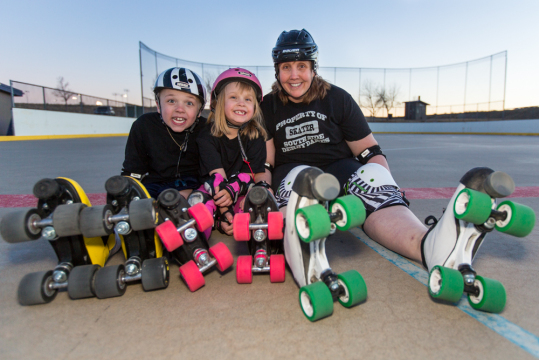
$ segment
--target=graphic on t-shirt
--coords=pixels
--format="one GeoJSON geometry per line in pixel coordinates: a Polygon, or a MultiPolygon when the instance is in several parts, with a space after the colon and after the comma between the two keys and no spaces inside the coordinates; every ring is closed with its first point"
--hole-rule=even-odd
{"type": "Polygon", "coordinates": [[[286,134],[286,139],[292,139],[303,135],[310,134],[317,134],[319,131],[318,121],[310,121],[296,126],[288,127],[285,128],[286,134]]]}
{"type": "MultiPolygon", "coordinates": [[[[292,126],[287,126],[284,128],[287,140],[283,144],[282,152],[287,152],[298,149],[307,147],[316,143],[329,143],[330,139],[326,137],[322,132],[320,135],[320,130],[318,120],[311,121],[308,121],[298,125],[292,126]]],[[[293,123],[306,117],[316,118],[325,121],[327,116],[314,111],[307,111],[305,112],[299,113],[295,116],[286,120],[282,121],[278,124],[277,128],[284,126],[286,124],[293,123]]]]}

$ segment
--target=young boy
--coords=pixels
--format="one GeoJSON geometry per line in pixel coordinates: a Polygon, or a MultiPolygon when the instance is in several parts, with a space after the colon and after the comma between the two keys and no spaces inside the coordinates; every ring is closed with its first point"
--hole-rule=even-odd
{"type": "Polygon", "coordinates": [[[132,125],[126,146],[122,174],[136,178],[142,182],[152,197],[156,198],[163,191],[169,188],[176,188],[186,199],[192,191],[200,186],[198,178],[199,172],[199,154],[196,142],[197,135],[206,123],[206,118],[200,116],[206,100],[206,88],[201,77],[188,69],[175,67],[162,72],[156,80],[154,91],[158,112],[143,114],[132,125]]]}

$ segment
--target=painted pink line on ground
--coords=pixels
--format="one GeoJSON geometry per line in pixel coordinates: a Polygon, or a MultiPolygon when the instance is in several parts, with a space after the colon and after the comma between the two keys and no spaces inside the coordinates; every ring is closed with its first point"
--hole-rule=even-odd
{"type": "MultiPolygon", "coordinates": [[[[456,187],[455,188],[449,187],[451,188],[402,188],[406,193],[406,197],[410,199],[450,199],[455,191],[456,187]]],[[[517,187],[511,196],[507,198],[518,198],[535,197],[539,197],[539,186],[531,186],[529,187],[517,187]]]]}
{"type": "MultiPolygon", "coordinates": [[[[0,208],[30,207],[34,207],[37,206],[37,199],[31,194],[27,194],[23,195],[0,195],[0,208]]],[[[106,204],[106,193],[97,193],[95,194],[87,194],[88,197],[92,205],[102,205],[106,204]]]]}
{"type": "MultiPolygon", "coordinates": [[[[444,188],[403,188],[408,199],[450,199],[456,188],[450,187],[444,188]]],[[[37,199],[31,194],[25,195],[0,195],[0,208],[31,207],[35,207],[37,204],[37,199]]],[[[531,186],[529,187],[517,187],[514,192],[509,198],[520,198],[539,197],[539,186],[531,186]]],[[[92,205],[102,205],[106,204],[106,193],[96,193],[87,195],[92,205]]]]}

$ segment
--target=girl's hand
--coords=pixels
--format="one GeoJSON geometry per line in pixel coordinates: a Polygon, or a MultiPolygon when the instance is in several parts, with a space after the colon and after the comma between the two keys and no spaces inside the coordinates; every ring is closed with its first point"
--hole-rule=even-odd
{"type": "Polygon", "coordinates": [[[219,207],[225,207],[233,205],[233,201],[228,191],[224,190],[218,191],[214,197],[215,205],[219,207]]]}
{"type": "Polygon", "coordinates": [[[221,227],[224,232],[228,235],[230,236],[233,235],[233,219],[234,219],[231,213],[229,212],[225,214],[225,216],[230,223],[232,225],[230,225],[224,221],[221,222],[221,227]]]}

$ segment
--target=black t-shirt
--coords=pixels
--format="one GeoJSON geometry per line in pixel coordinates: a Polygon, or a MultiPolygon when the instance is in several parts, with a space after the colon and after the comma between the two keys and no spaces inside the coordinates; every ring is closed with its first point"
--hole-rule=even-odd
{"type": "MultiPolygon", "coordinates": [[[[158,112],[142,114],[132,125],[125,149],[125,159],[123,164],[122,175],[138,174],[142,175],[147,174],[142,183],[152,183],[167,182],[176,180],[178,160],[180,155],[180,149],[189,130],[178,133],[171,130],[161,119],[158,112]]],[[[196,142],[197,137],[206,122],[206,118],[199,116],[199,120],[193,131],[189,136],[186,150],[181,156],[179,168],[180,176],[190,176],[199,177],[199,154],[196,142]]]]}
{"type": "Polygon", "coordinates": [[[251,168],[243,161],[240,146],[237,137],[230,139],[225,135],[218,137],[211,136],[211,129],[212,123],[208,123],[202,130],[197,138],[197,142],[200,153],[200,173],[202,177],[208,176],[210,171],[220,168],[224,168],[227,177],[239,173],[246,173],[250,174],[252,168],[253,174],[265,172],[266,151],[265,142],[262,136],[259,135],[256,139],[250,139],[246,136],[241,136],[242,144],[251,168]]]}
{"type": "Polygon", "coordinates": [[[313,101],[309,104],[300,104],[289,102],[284,106],[278,97],[270,93],[265,96],[261,104],[269,139],[274,139],[275,151],[275,167],[289,163],[300,163],[312,166],[325,166],[341,159],[354,157],[346,141],[354,141],[362,139],[372,133],[358,105],[346,91],[336,86],[332,85],[325,98],[313,101]],[[274,101],[278,102],[274,110],[274,101]]]}

